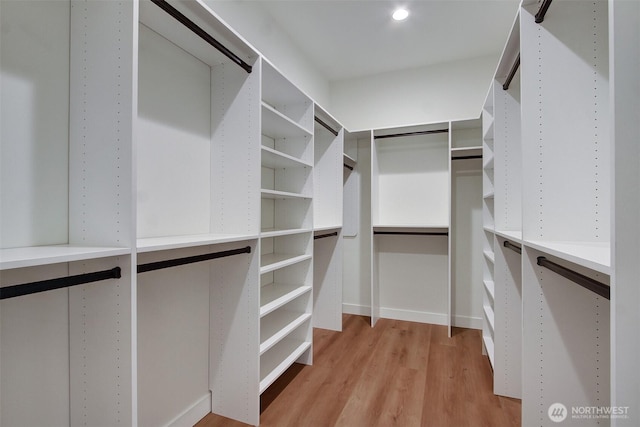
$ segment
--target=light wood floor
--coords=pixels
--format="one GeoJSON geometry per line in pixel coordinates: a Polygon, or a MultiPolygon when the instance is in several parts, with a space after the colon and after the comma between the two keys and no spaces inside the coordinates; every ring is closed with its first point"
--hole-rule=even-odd
{"type": "MultiPolygon", "coordinates": [[[[385,319],[379,320],[374,329],[369,326],[369,317],[343,315],[343,333],[318,329],[314,330],[314,366],[294,365],[262,395],[261,426],[324,427],[335,426],[356,427],[389,426],[460,427],[508,427],[520,425],[520,401],[493,395],[491,369],[486,356],[481,356],[481,332],[476,330],[455,329],[452,339],[447,337],[446,327],[385,319]]],[[[238,427],[247,425],[209,413],[196,427],[238,427]]]]}

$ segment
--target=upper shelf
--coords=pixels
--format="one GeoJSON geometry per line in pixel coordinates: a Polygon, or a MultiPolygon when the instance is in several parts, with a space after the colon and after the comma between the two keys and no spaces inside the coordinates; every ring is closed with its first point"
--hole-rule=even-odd
{"type": "Polygon", "coordinates": [[[197,235],[190,235],[172,236],[145,238],[137,239],[137,252],[141,253],[165,250],[193,247],[235,242],[257,239],[258,235],[240,234],[199,234],[197,235]]]}
{"type": "Polygon", "coordinates": [[[570,262],[607,275],[611,274],[611,248],[609,243],[587,242],[561,242],[534,240],[524,240],[523,243],[526,246],[570,262]]]}
{"type": "Polygon", "coordinates": [[[263,134],[275,139],[290,138],[298,137],[299,138],[311,137],[312,133],[267,103],[263,102],[262,105],[262,130],[263,134]]]}
{"type": "Polygon", "coordinates": [[[94,259],[124,255],[129,255],[132,251],[128,248],[100,247],[86,247],[66,245],[55,245],[53,246],[42,246],[18,248],[4,249],[0,250],[0,270],[37,266],[94,259]]]}
{"type": "Polygon", "coordinates": [[[262,146],[262,166],[274,169],[298,167],[312,167],[312,165],[297,158],[268,147],[262,146]]]}

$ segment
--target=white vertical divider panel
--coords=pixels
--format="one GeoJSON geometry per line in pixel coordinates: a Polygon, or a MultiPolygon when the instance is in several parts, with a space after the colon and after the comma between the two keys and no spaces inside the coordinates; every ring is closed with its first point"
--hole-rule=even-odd
{"type": "MultiPolygon", "coordinates": [[[[69,402],[69,296],[67,288],[9,299],[0,301],[0,377],[0,422],[1,426],[70,425],[69,402]]],[[[44,280],[68,275],[68,264],[54,264],[47,266],[5,270],[0,276],[1,286],[44,280]]]]}
{"type": "MultiPolygon", "coordinates": [[[[342,229],[336,229],[337,236],[325,237],[314,240],[314,252],[313,263],[314,267],[313,294],[313,327],[338,331],[342,331],[342,291],[343,269],[343,254],[342,229]]],[[[323,235],[322,231],[315,234],[323,235]]]]}
{"type": "MultiPolygon", "coordinates": [[[[252,253],[212,261],[210,268],[211,279],[210,286],[210,355],[209,382],[212,394],[212,412],[253,425],[259,425],[260,403],[259,399],[260,363],[259,347],[260,343],[259,318],[259,250],[257,241],[248,241],[252,253]]],[[[218,245],[215,250],[230,250],[239,246],[239,242],[235,244],[218,245]]]]}
{"type": "MultiPolygon", "coordinates": [[[[70,98],[69,201],[69,244],[83,246],[109,246],[134,248],[133,159],[133,120],[137,106],[137,66],[134,61],[137,32],[137,2],[89,2],[71,1],[70,98]]],[[[122,270],[122,279],[86,285],[69,290],[70,356],[70,425],[125,426],[137,424],[136,401],[136,282],[131,272],[137,260],[134,255],[69,264],[69,274],[76,274],[120,266],[122,270]]]]}
{"type": "Polygon", "coordinates": [[[376,322],[380,317],[380,289],[378,273],[378,253],[377,240],[374,235],[374,229],[373,225],[379,223],[380,216],[379,211],[379,168],[376,144],[373,132],[371,132],[370,140],[371,148],[371,225],[371,244],[370,248],[371,266],[371,327],[375,326],[376,322]]]}
{"type": "Polygon", "coordinates": [[[640,425],[640,372],[637,367],[640,356],[640,336],[638,332],[640,321],[640,288],[637,281],[640,276],[640,229],[637,224],[640,213],[640,149],[640,122],[637,115],[640,110],[640,79],[638,73],[640,69],[640,2],[621,0],[609,1],[610,56],[611,110],[613,119],[611,127],[615,154],[613,158],[614,182],[613,230],[612,261],[612,317],[611,321],[612,375],[611,406],[628,407],[627,418],[614,419],[611,424],[618,427],[630,427],[640,425]]]}
{"type": "Polygon", "coordinates": [[[447,324],[448,336],[452,337],[453,312],[452,308],[453,304],[452,284],[453,264],[453,215],[453,184],[454,176],[452,172],[453,170],[453,164],[451,159],[452,155],[452,141],[453,135],[452,122],[448,122],[448,168],[449,172],[448,189],[449,211],[448,222],[449,226],[448,251],[448,255],[447,259],[448,265],[447,304],[447,324]]]}

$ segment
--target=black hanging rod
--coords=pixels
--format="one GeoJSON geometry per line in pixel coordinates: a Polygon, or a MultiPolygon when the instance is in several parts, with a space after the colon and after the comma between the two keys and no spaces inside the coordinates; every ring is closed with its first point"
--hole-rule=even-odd
{"type": "Polygon", "coordinates": [[[504,247],[512,250],[520,254],[522,253],[522,248],[514,244],[509,241],[505,240],[503,244],[504,247]]]}
{"type": "Polygon", "coordinates": [[[542,256],[537,258],[537,264],[546,268],[564,277],[589,290],[609,300],[610,298],[610,287],[602,283],[553,262],[542,256]]]}
{"type": "Polygon", "coordinates": [[[468,156],[464,156],[452,157],[451,160],[457,160],[474,159],[481,159],[484,157],[481,155],[470,155],[468,156]]]}
{"type": "Polygon", "coordinates": [[[374,136],[374,139],[379,139],[390,138],[410,136],[425,135],[432,134],[447,133],[450,131],[447,129],[438,129],[434,130],[431,130],[411,132],[394,134],[384,135],[378,135],[374,136]]]}
{"type": "Polygon", "coordinates": [[[411,232],[389,231],[374,231],[373,235],[418,235],[441,236],[448,236],[449,232],[411,232]]]}
{"type": "Polygon", "coordinates": [[[335,136],[338,136],[338,131],[335,130],[325,122],[316,116],[314,116],[315,121],[330,132],[335,136]]]}
{"type": "Polygon", "coordinates": [[[200,262],[246,253],[251,253],[251,247],[246,247],[232,250],[216,252],[212,253],[187,257],[161,261],[151,263],[143,264],[137,266],[137,273],[141,273],[188,264],[200,262]]]}
{"type": "Polygon", "coordinates": [[[345,162],[344,167],[352,171],[355,169],[351,166],[349,164],[348,166],[345,162]]]}
{"type": "Polygon", "coordinates": [[[337,232],[331,232],[333,233],[329,233],[320,235],[316,235],[314,236],[314,240],[319,239],[335,236],[339,235],[338,234],[337,232]]]}
{"type": "Polygon", "coordinates": [[[248,73],[252,73],[252,66],[248,64],[200,27],[164,0],[150,0],[190,30],[242,68],[248,73]]]}
{"type": "Polygon", "coordinates": [[[542,4],[539,9],[535,16],[535,22],[539,24],[543,22],[548,9],[552,1],[553,0],[543,0],[542,4]]]}
{"type": "Polygon", "coordinates": [[[520,54],[518,54],[514,63],[504,84],[503,85],[503,90],[508,90],[511,82],[515,75],[520,65],[520,54]]]}
{"type": "Polygon", "coordinates": [[[121,270],[119,266],[113,269],[64,277],[22,284],[9,286],[0,288],[0,300],[31,294],[89,283],[99,281],[110,279],[116,279],[121,278],[121,270]]]}

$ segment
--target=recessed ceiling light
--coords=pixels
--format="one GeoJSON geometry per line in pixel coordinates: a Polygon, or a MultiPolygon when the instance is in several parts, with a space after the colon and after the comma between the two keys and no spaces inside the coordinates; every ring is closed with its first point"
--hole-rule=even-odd
{"type": "Polygon", "coordinates": [[[406,9],[402,8],[400,8],[394,11],[392,16],[394,20],[399,21],[405,20],[408,17],[409,13],[406,9]]]}

